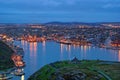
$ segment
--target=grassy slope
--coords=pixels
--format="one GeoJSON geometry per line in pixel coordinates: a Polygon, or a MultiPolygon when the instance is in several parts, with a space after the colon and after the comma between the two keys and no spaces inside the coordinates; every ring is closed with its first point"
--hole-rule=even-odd
{"type": "Polygon", "coordinates": [[[67,61],[63,61],[61,62],[57,62],[52,64],[52,65],[50,64],[45,66],[31,76],[30,77],[28,80],[55,80],[56,76],[55,77],[54,73],[59,70],[60,73],[58,74],[63,74],[67,72],[69,72],[73,70],[78,71],[80,71],[86,74],[87,76],[85,80],[89,80],[93,79],[91,80],[97,80],[92,78],[94,78],[94,77],[99,75],[104,76],[99,80],[106,80],[105,76],[111,77],[110,78],[113,80],[119,80],[120,76],[119,73],[120,75],[120,63],[110,64],[105,64],[107,63],[103,64],[98,64],[102,62],[103,61],[80,61],[80,63],[74,64],[71,62],[67,61]],[[106,76],[102,75],[98,72],[93,70],[95,69],[104,73],[105,75],[106,76]]]}
{"type": "Polygon", "coordinates": [[[2,70],[10,68],[14,66],[14,64],[12,60],[11,61],[11,56],[13,52],[13,51],[9,46],[4,43],[5,42],[0,41],[0,70],[2,70]]]}

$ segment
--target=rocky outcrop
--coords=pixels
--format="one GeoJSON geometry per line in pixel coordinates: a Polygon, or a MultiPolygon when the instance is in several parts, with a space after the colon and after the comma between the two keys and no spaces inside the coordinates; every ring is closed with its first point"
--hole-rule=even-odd
{"type": "Polygon", "coordinates": [[[62,74],[58,73],[60,72],[56,73],[55,72],[56,78],[56,80],[85,80],[86,76],[87,75],[80,71],[73,71],[75,70],[62,74]]]}

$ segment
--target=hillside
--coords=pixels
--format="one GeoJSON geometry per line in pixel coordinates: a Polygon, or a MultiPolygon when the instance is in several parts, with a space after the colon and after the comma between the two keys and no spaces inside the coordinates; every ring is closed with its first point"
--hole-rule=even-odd
{"type": "Polygon", "coordinates": [[[52,63],[45,66],[36,72],[31,76],[30,77],[28,80],[119,80],[120,76],[119,73],[120,75],[120,63],[118,62],[101,61],[97,60],[99,61],[91,61],[87,60],[84,60],[80,61],[76,61],[78,62],[70,61],[64,61],[52,63]]]}
{"type": "Polygon", "coordinates": [[[0,70],[2,70],[10,68],[14,66],[14,64],[12,60],[11,61],[11,56],[13,52],[13,51],[9,46],[4,43],[5,42],[0,41],[0,70]]]}

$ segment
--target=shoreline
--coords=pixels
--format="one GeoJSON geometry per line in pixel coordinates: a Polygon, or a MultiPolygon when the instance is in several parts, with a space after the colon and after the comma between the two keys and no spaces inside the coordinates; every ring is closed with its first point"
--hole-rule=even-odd
{"type": "MultiPolygon", "coordinates": [[[[85,44],[79,44],[81,43],[78,44],[74,42],[70,42],[66,43],[67,42],[62,42],[55,40],[46,40],[46,42],[49,41],[53,41],[57,43],[68,45],[73,45],[82,46],[86,46],[87,45],[88,46],[101,48],[113,50],[120,50],[120,48],[119,47],[115,47],[109,46],[108,47],[106,46],[102,47],[102,46],[95,44],[97,45],[89,43],[85,44]]],[[[41,43],[45,41],[40,42],[38,41],[34,41],[30,42],[26,40],[23,40],[29,42],[29,43],[33,43],[36,42],[41,43]]],[[[23,41],[21,40],[15,40],[18,41],[23,41]]]]}
{"type": "MultiPolygon", "coordinates": [[[[2,72],[0,74],[0,79],[9,79],[13,78],[14,75],[18,76],[16,74],[17,72],[16,71],[17,69],[25,67],[23,66],[22,66],[16,62],[18,60],[13,60],[13,56],[21,56],[21,60],[20,61],[25,64],[24,60],[23,59],[24,55],[24,51],[23,48],[21,48],[13,44],[12,45],[8,43],[11,43],[9,42],[6,43],[3,41],[8,47],[9,45],[9,48],[13,50],[13,52],[11,58],[11,59],[14,63],[14,67],[4,70],[2,70],[2,72]],[[18,65],[17,66],[17,64],[18,64],[18,65]],[[15,73],[15,72],[16,72],[16,73],[15,73]]],[[[21,75],[23,75],[22,73],[21,75]]],[[[19,74],[18,75],[19,77],[19,74]]]]}

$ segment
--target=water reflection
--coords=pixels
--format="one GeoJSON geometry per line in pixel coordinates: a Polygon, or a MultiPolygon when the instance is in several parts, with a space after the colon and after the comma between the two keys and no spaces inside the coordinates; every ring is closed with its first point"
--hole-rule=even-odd
{"type": "Polygon", "coordinates": [[[78,51],[77,50],[79,50],[79,53],[80,53],[79,56],[80,56],[80,59],[82,58],[82,59],[86,59],[87,57],[86,57],[87,56],[87,52],[89,52],[90,51],[91,47],[87,45],[84,45],[84,46],[79,46],[79,45],[65,45],[65,44],[63,44],[62,43],[60,44],[60,53],[62,54],[60,55],[60,59],[63,60],[63,57],[64,57],[64,53],[67,53],[68,54],[68,59],[71,60],[72,58],[74,58],[74,57],[78,57],[78,54],[77,54],[78,51]],[[77,51],[77,52],[76,51],[77,51]]]}
{"type": "Polygon", "coordinates": [[[64,49],[64,44],[61,43],[60,46],[60,50],[62,54],[64,49]]]}
{"type": "Polygon", "coordinates": [[[37,47],[38,43],[36,42],[32,42],[28,43],[29,45],[29,52],[30,58],[29,56],[30,61],[30,65],[31,64],[35,66],[29,66],[32,68],[36,68],[37,62],[37,47]]]}
{"type": "Polygon", "coordinates": [[[70,61],[71,58],[71,45],[67,45],[68,57],[70,61]]]}
{"type": "Polygon", "coordinates": [[[34,56],[36,56],[37,50],[37,42],[34,42],[33,48],[34,56]]]}
{"type": "Polygon", "coordinates": [[[83,47],[85,54],[86,52],[88,47],[89,46],[85,45],[83,47]]]}
{"type": "Polygon", "coordinates": [[[29,43],[30,47],[29,45],[30,56],[32,56],[33,52],[33,43],[29,43]]]}
{"type": "Polygon", "coordinates": [[[60,50],[61,56],[60,57],[62,61],[63,59],[63,53],[67,51],[68,55],[68,58],[70,61],[71,57],[71,45],[66,45],[61,43],[60,46],[60,50]]]}
{"type": "Polygon", "coordinates": [[[32,56],[36,56],[37,50],[37,42],[33,42],[35,43],[29,43],[29,48],[31,57],[32,56]]]}
{"type": "Polygon", "coordinates": [[[22,46],[26,45],[25,44],[25,41],[23,39],[21,42],[22,46]]]}
{"type": "Polygon", "coordinates": [[[46,41],[43,41],[42,43],[43,53],[45,53],[46,47],[46,41]]]}
{"type": "Polygon", "coordinates": [[[118,52],[118,61],[120,61],[120,49],[118,52]]]}
{"type": "Polygon", "coordinates": [[[24,75],[22,75],[21,78],[21,80],[25,80],[24,75]]]}
{"type": "Polygon", "coordinates": [[[60,52],[61,54],[60,59],[63,60],[63,54],[64,48],[64,44],[61,43],[60,46],[60,52]]]}
{"type": "Polygon", "coordinates": [[[75,45],[70,45],[60,44],[53,42],[44,42],[40,43],[34,42],[36,43],[30,42],[30,43],[25,41],[21,41],[20,43],[19,41],[14,44],[19,45],[20,45],[24,48],[25,52],[24,58],[26,63],[26,67],[24,69],[25,73],[26,74],[20,77],[22,79],[13,79],[16,80],[27,80],[28,77],[42,67],[47,64],[61,60],[69,60],[73,58],[73,57],[77,57],[79,59],[85,59],[92,60],[97,59],[109,61],[120,61],[120,50],[118,51],[111,50],[107,49],[102,49],[94,47],[86,46],[88,45],[83,46],[75,45]]]}
{"type": "Polygon", "coordinates": [[[67,45],[67,51],[70,52],[71,50],[71,45],[67,45]]]}
{"type": "Polygon", "coordinates": [[[43,47],[45,47],[46,43],[46,41],[43,41],[42,44],[43,47]]]}

